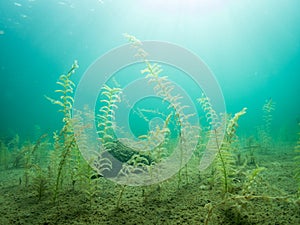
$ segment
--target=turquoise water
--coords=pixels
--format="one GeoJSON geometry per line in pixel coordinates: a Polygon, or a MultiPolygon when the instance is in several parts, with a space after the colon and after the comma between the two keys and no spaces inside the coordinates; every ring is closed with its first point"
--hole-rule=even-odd
{"type": "MultiPolygon", "coordinates": [[[[134,0],[105,0],[101,1],[91,0],[84,1],[78,0],[45,1],[39,0],[0,1],[0,82],[1,98],[0,131],[2,136],[13,136],[16,132],[25,138],[33,136],[37,126],[44,132],[51,132],[59,128],[61,118],[56,108],[45,99],[44,95],[53,96],[53,91],[58,88],[55,83],[61,73],[66,73],[75,59],[79,62],[79,68],[74,77],[76,84],[90,65],[99,57],[114,48],[127,43],[122,33],[129,33],[142,40],[166,41],[182,46],[199,56],[209,67],[216,77],[222,89],[228,113],[235,113],[245,107],[249,108],[247,114],[240,121],[240,132],[252,134],[262,122],[262,106],[270,97],[276,104],[272,124],[272,133],[275,139],[294,140],[297,132],[297,124],[300,120],[299,93],[300,69],[300,43],[299,14],[300,4],[299,0],[279,0],[275,2],[271,0],[240,1],[234,0],[219,1],[195,0],[182,1],[134,0]]],[[[193,98],[201,97],[200,93],[192,92],[193,98]]]]}

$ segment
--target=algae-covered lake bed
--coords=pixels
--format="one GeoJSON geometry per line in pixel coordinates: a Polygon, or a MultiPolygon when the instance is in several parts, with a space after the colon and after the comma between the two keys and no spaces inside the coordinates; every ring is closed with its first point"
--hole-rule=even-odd
{"type": "Polygon", "coordinates": [[[218,187],[210,186],[211,170],[200,173],[194,169],[195,159],[188,166],[188,181],[177,187],[177,177],[172,178],[160,184],[147,187],[126,187],[119,210],[116,206],[121,187],[104,178],[99,178],[97,187],[99,190],[90,203],[87,199],[83,190],[78,189],[75,184],[73,189],[66,189],[58,196],[58,201],[54,204],[50,190],[46,190],[40,200],[30,186],[26,187],[20,181],[24,175],[24,169],[15,169],[1,170],[0,189],[1,197],[0,202],[1,224],[133,224],[204,224],[208,214],[208,203],[215,207],[207,224],[300,224],[300,216],[299,200],[297,200],[297,185],[293,176],[295,168],[295,153],[287,147],[280,147],[281,151],[276,150],[273,154],[257,154],[256,159],[258,164],[265,168],[258,179],[256,188],[257,194],[265,197],[240,201],[232,198],[228,203],[224,203],[218,187]]]}

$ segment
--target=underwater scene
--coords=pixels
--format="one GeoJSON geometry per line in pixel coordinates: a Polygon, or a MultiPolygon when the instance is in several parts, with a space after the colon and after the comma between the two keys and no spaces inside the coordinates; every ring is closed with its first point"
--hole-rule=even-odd
{"type": "Polygon", "coordinates": [[[300,0],[107,0],[1,0],[0,5],[0,105],[0,225],[21,224],[89,224],[100,225],[137,224],[269,225],[300,225],[300,0]]]}

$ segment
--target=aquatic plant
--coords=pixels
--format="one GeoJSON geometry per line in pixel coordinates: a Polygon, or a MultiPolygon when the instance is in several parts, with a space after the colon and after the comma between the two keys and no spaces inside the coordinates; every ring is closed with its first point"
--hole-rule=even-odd
{"type": "Polygon", "coordinates": [[[68,184],[74,189],[78,187],[84,194],[91,206],[93,201],[93,197],[99,192],[98,185],[98,177],[103,176],[103,172],[112,168],[111,161],[103,156],[105,152],[111,148],[114,143],[113,128],[114,109],[118,100],[118,95],[121,90],[116,88],[111,88],[106,85],[102,88],[102,96],[101,101],[102,105],[97,116],[99,141],[102,143],[100,149],[92,149],[88,151],[93,152],[94,158],[89,159],[90,165],[82,156],[78,148],[78,143],[84,152],[88,147],[85,130],[89,125],[83,123],[83,118],[93,116],[92,112],[88,109],[84,109],[84,111],[76,113],[76,117],[71,117],[71,112],[73,104],[73,90],[75,86],[71,79],[72,75],[78,67],[76,60],[67,74],[68,75],[61,75],[57,83],[62,87],[54,92],[61,93],[59,100],[55,100],[51,98],[45,97],[54,104],[59,105],[61,109],[59,111],[63,113],[63,126],[61,130],[54,132],[53,136],[54,142],[54,150],[50,155],[50,163],[48,168],[48,172],[51,182],[51,187],[53,194],[53,201],[56,202],[59,192],[63,187],[64,183],[68,184]],[[74,129],[78,131],[75,138],[74,129]]]}
{"type": "MultiPolygon", "coordinates": [[[[247,153],[246,158],[246,163],[249,165],[255,165],[257,164],[256,159],[256,153],[260,148],[261,147],[256,141],[254,137],[255,136],[250,136],[250,137],[246,139],[245,147],[244,145],[243,148],[247,153]]],[[[241,166],[241,163],[240,164],[241,166]]]]}
{"type": "Polygon", "coordinates": [[[122,197],[124,193],[126,186],[127,185],[121,185],[121,186],[118,197],[116,203],[116,210],[120,210],[121,209],[120,205],[121,206],[122,197]]]}
{"type": "Polygon", "coordinates": [[[81,161],[83,162],[78,163],[78,166],[75,179],[79,190],[83,192],[86,199],[89,203],[90,208],[91,207],[94,201],[95,196],[101,192],[100,188],[99,187],[99,179],[98,179],[101,173],[90,166],[90,164],[85,161],[81,161]]]}
{"type": "MultiPolygon", "coordinates": [[[[99,178],[102,177],[104,172],[112,170],[112,164],[110,160],[103,156],[108,152],[100,148],[101,149],[90,149],[90,153],[93,153],[93,156],[87,160],[83,158],[78,150],[73,152],[73,168],[71,176],[72,180],[72,187],[74,191],[76,187],[80,191],[82,191],[86,199],[89,203],[90,208],[94,201],[96,195],[100,193],[101,191],[99,187],[99,178]]],[[[83,123],[83,118],[94,116],[90,110],[87,107],[83,112],[77,113],[77,115],[72,119],[77,121],[74,124],[74,129],[81,132],[77,133],[76,142],[80,147],[80,150],[85,152],[89,150],[88,147],[88,137],[84,131],[89,125],[83,123]],[[82,114],[86,114],[83,116],[82,118],[82,114]]]]}
{"type": "Polygon", "coordinates": [[[11,154],[12,166],[12,167],[17,168],[18,168],[22,167],[23,161],[23,157],[24,155],[21,150],[20,138],[18,134],[17,133],[14,137],[7,145],[11,154]]]}
{"type": "Polygon", "coordinates": [[[262,146],[261,146],[263,151],[267,152],[270,150],[272,141],[271,130],[271,126],[273,118],[273,112],[275,109],[275,104],[272,99],[271,97],[270,99],[265,101],[265,103],[262,108],[263,112],[263,125],[260,129],[259,131],[259,135],[261,140],[262,146]]]}
{"type": "Polygon", "coordinates": [[[268,132],[270,132],[271,128],[271,124],[273,117],[272,113],[275,109],[275,104],[272,99],[271,97],[269,100],[266,100],[264,105],[263,106],[263,113],[264,113],[263,117],[265,124],[265,130],[268,132]]]}
{"type": "Polygon", "coordinates": [[[59,111],[63,113],[63,125],[62,129],[58,132],[54,132],[54,144],[55,150],[52,155],[51,159],[52,159],[50,167],[51,173],[56,172],[53,191],[53,201],[56,201],[59,190],[62,185],[63,181],[62,175],[67,173],[63,173],[63,171],[68,164],[70,164],[72,154],[74,151],[78,151],[73,131],[71,113],[73,102],[73,90],[75,86],[74,82],[71,79],[71,77],[75,72],[78,67],[77,61],[75,61],[70,69],[67,74],[63,74],[59,77],[59,81],[57,83],[61,88],[54,91],[61,94],[58,100],[55,100],[46,96],[47,99],[52,103],[60,106],[61,108],[59,111]]]}
{"type": "MultiPolygon", "coordinates": [[[[147,67],[140,72],[145,76],[149,84],[153,84],[155,86],[153,88],[156,95],[162,98],[162,102],[166,102],[170,105],[168,107],[174,114],[174,118],[176,125],[180,128],[178,132],[178,149],[180,153],[180,166],[179,164],[180,169],[178,173],[178,189],[182,181],[182,169],[184,165],[186,169],[186,182],[188,177],[187,172],[187,149],[191,148],[195,143],[191,140],[189,140],[189,137],[196,137],[199,133],[199,128],[191,125],[188,120],[191,116],[192,117],[196,115],[184,112],[186,108],[189,108],[189,106],[183,104],[181,95],[174,93],[174,86],[167,76],[162,76],[161,74],[163,71],[162,67],[156,63],[151,63],[147,58],[148,53],[142,48],[142,43],[134,36],[127,34],[123,34],[127,39],[137,51],[137,55],[143,62],[147,67]]],[[[169,129],[164,129],[165,135],[166,137],[169,133],[169,129]]],[[[166,120],[170,119],[168,116],[166,120]]]]}
{"type": "Polygon", "coordinates": [[[36,168],[40,168],[40,170],[42,170],[40,166],[41,154],[39,150],[42,144],[42,142],[47,136],[47,134],[44,134],[40,136],[34,144],[30,143],[24,144],[20,152],[20,154],[24,159],[23,158],[24,162],[23,163],[24,173],[23,178],[24,176],[24,182],[25,186],[28,186],[29,184],[29,179],[34,175],[34,171],[32,171],[36,168]]]}
{"type": "Polygon", "coordinates": [[[7,170],[9,168],[11,160],[11,155],[9,150],[7,146],[4,142],[5,141],[0,140],[0,169],[7,170]]]}
{"type": "Polygon", "coordinates": [[[102,86],[102,91],[101,93],[102,97],[100,101],[103,105],[102,106],[99,110],[99,112],[97,116],[98,122],[98,131],[99,139],[105,149],[113,146],[115,145],[114,140],[116,139],[114,135],[114,126],[113,122],[115,119],[115,110],[117,107],[117,103],[121,101],[120,95],[122,91],[120,88],[114,87],[112,88],[107,85],[102,86]]]}
{"type": "Polygon", "coordinates": [[[34,174],[33,172],[32,177],[31,188],[36,195],[39,201],[44,196],[48,188],[48,175],[46,171],[42,169],[39,165],[33,165],[32,167],[34,170],[34,174]]]}
{"type": "Polygon", "coordinates": [[[236,169],[234,150],[233,143],[237,141],[236,130],[238,126],[238,121],[240,117],[246,113],[247,108],[243,108],[240,112],[236,113],[231,119],[228,115],[222,115],[222,119],[220,116],[219,117],[213,108],[209,98],[203,94],[198,100],[201,105],[206,116],[207,121],[210,125],[210,129],[207,134],[210,141],[207,146],[208,150],[206,151],[216,152],[217,154],[216,158],[213,165],[216,173],[214,175],[221,181],[223,188],[223,195],[225,196],[231,189],[231,181],[230,177],[236,177],[237,170],[236,169]],[[225,131],[224,139],[221,139],[223,130],[225,131]]]}

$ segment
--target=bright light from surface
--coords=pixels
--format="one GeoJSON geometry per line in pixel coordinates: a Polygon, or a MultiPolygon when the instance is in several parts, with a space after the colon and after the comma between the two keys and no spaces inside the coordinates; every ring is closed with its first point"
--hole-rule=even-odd
{"type": "Polygon", "coordinates": [[[155,10],[156,12],[171,13],[197,14],[204,13],[209,13],[220,9],[231,0],[144,0],[140,2],[149,10],[155,10]]]}

